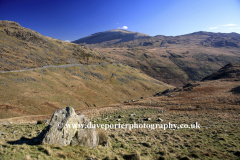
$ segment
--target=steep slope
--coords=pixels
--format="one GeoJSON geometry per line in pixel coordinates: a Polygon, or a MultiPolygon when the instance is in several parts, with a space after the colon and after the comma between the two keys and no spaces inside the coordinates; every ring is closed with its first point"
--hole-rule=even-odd
{"type": "Polygon", "coordinates": [[[219,48],[207,47],[192,45],[185,45],[187,46],[169,47],[161,47],[147,48],[143,47],[129,48],[95,48],[106,55],[105,56],[113,60],[114,61],[123,63],[142,70],[145,73],[159,80],[176,86],[180,86],[185,84],[189,81],[193,81],[200,80],[204,77],[216,71],[223,66],[229,63],[240,63],[240,53],[239,49],[235,48],[219,48]]]}
{"type": "Polygon", "coordinates": [[[48,65],[73,64],[78,64],[76,63],[85,64],[89,64],[93,63],[106,62],[106,60],[103,60],[104,58],[100,53],[93,51],[72,43],[65,42],[48,37],[46,37],[34,31],[27,28],[21,27],[18,23],[10,21],[0,21],[0,70],[14,70],[28,68],[34,68],[43,66],[48,65]]]}
{"type": "Polygon", "coordinates": [[[94,44],[100,46],[104,46],[113,44],[117,43],[126,42],[138,39],[147,38],[151,38],[151,36],[144,34],[136,32],[127,31],[127,30],[118,29],[114,29],[108,31],[96,33],[86,37],[79,39],[75,41],[73,41],[73,43],[82,44],[80,43],[89,44],[94,44]]]}
{"type": "Polygon", "coordinates": [[[239,48],[240,40],[240,34],[234,33],[214,33],[201,31],[180,36],[164,36],[160,35],[150,38],[141,39],[109,45],[103,43],[96,45],[97,44],[86,45],[90,48],[93,48],[105,54],[105,56],[113,61],[120,62],[142,70],[145,73],[161,81],[177,86],[181,86],[185,84],[189,81],[193,81],[200,80],[204,77],[216,71],[221,67],[229,63],[240,63],[240,52],[239,48]]]}
{"type": "Polygon", "coordinates": [[[173,87],[162,82],[160,82],[142,73],[134,68],[124,65],[104,64],[106,65],[87,65],[74,67],[60,68],[51,68],[32,71],[18,72],[0,73],[0,118],[12,117],[28,115],[50,114],[59,108],[64,108],[70,105],[77,109],[89,107],[95,107],[117,103],[122,103],[127,100],[138,99],[141,97],[147,97],[153,95],[158,92],[173,87]]]}

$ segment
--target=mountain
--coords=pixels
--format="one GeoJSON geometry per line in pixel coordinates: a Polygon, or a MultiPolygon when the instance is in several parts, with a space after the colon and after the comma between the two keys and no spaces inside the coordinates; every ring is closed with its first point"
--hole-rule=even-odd
{"type": "Polygon", "coordinates": [[[216,71],[223,66],[229,63],[240,63],[240,52],[239,48],[240,44],[240,34],[234,33],[216,33],[200,31],[184,35],[176,36],[168,36],[158,35],[154,37],[137,39],[131,41],[108,44],[104,42],[97,44],[86,44],[82,43],[80,44],[101,52],[109,59],[116,62],[120,62],[139,69],[150,76],[156,79],[175,86],[181,86],[191,81],[198,81],[216,71]]]}
{"type": "Polygon", "coordinates": [[[92,108],[100,107],[106,105],[118,103],[122,103],[125,101],[140,99],[140,97],[148,97],[160,91],[173,87],[150,77],[138,70],[127,65],[110,63],[101,52],[85,48],[73,43],[65,42],[44,36],[32,30],[20,26],[18,23],[9,21],[0,21],[0,87],[0,118],[16,117],[20,116],[39,115],[50,114],[56,110],[70,105],[77,109],[92,108]]]}
{"type": "Polygon", "coordinates": [[[89,44],[96,44],[104,45],[109,45],[117,43],[126,42],[138,39],[149,38],[151,38],[151,36],[144,34],[136,32],[133,32],[121,29],[114,29],[108,31],[96,33],[86,37],[79,39],[75,41],[73,41],[73,43],[82,44],[80,43],[89,44]]]}
{"type": "Polygon", "coordinates": [[[172,44],[185,44],[183,45],[191,44],[209,47],[235,47],[240,48],[240,34],[236,33],[217,33],[200,31],[184,35],[176,36],[171,36],[157,35],[153,37],[147,35],[142,33],[128,31],[119,29],[118,29],[108,31],[96,33],[86,37],[80,39],[72,42],[75,43],[80,44],[84,46],[87,46],[91,48],[102,47],[135,47],[139,46],[158,47],[167,47],[172,44]]]}

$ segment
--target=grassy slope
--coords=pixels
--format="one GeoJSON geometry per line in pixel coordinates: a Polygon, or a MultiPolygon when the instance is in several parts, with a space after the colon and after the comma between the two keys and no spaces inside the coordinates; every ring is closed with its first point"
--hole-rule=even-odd
{"type": "Polygon", "coordinates": [[[190,81],[200,80],[204,77],[216,71],[228,63],[240,63],[240,53],[239,49],[240,43],[240,35],[235,33],[225,33],[198,32],[191,34],[173,37],[171,36],[158,36],[150,38],[141,39],[109,45],[104,42],[97,44],[83,44],[86,46],[100,51],[113,60],[121,62],[134,67],[139,68],[147,74],[157,79],[176,86],[180,86],[190,81]]]}
{"type": "Polygon", "coordinates": [[[54,68],[23,72],[0,74],[0,106],[1,111],[0,118],[12,117],[26,115],[50,114],[59,108],[63,108],[70,105],[77,109],[87,107],[93,107],[105,105],[122,102],[126,100],[137,99],[143,96],[143,97],[150,96],[171,86],[158,81],[142,73],[136,69],[123,65],[102,65],[98,66],[86,66],[62,68],[54,68]]]}
{"type": "Polygon", "coordinates": [[[27,68],[33,68],[40,67],[46,65],[55,65],[77,63],[89,64],[94,63],[105,62],[104,57],[97,52],[80,46],[72,43],[65,42],[48,37],[42,35],[30,29],[21,27],[18,23],[9,21],[0,21],[0,70],[13,70],[27,68]]]}
{"type": "Polygon", "coordinates": [[[180,86],[187,83],[187,81],[192,81],[199,80],[208,75],[212,73],[228,63],[240,63],[240,53],[238,48],[219,48],[199,46],[194,44],[187,45],[174,44],[167,47],[144,47],[128,48],[124,47],[116,48],[95,48],[106,55],[105,56],[111,59],[140,69],[147,74],[158,80],[171,84],[171,85],[180,86]]]}
{"type": "Polygon", "coordinates": [[[52,145],[25,145],[9,144],[6,142],[19,140],[23,136],[27,138],[32,138],[38,135],[45,125],[28,124],[10,124],[5,122],[0,127],[0,131],[4,132],[4,135],[0,135],[0,157],[7,159],[21,159],[29,157],[40,159],[81,159],[86,160],[91,157],[103,159],[126,159],[126,156],[135,155],[142,160],[177,159],[239,159],[240,153],[239,103],[239,93],[232,92],[233,88],[239,87],[239,83],[219,80],[215,81],[197,82],[201,85],[194,88],[190,91],[175,92],[170,96],[151,97],[133,103],[116,105],[118,107],[96,108],[81,113],[90,118],[93,123],[98,124],[118,124],[117,119],[121,119],[119,123],[127,124],[131,124],[135,122],[138,124],[170,124],[192,124],[196,122],[200,125],[201,129],[191,129],[187,128],[178,130],[158,128],[154,130],[148,129],[133,129],[131,130],[118,128],[99,131],[100,137],[100,143],[105,139],[108,143],[108,147],[103,146],[106,143],[101,143],[96,149],[91,149],[80,146],[69,146],[63,147],[52,145]],[[134,120],[130,120],[129,114],[135,113],[134,120]],[[152,121],[147,121],[141,122],[141,120],[150,117],[152,121]],[[164,122],[155,121],[160,117],[164,122]],[[119,115],[123,115],[123,118],[118,118],[119,115]]]}

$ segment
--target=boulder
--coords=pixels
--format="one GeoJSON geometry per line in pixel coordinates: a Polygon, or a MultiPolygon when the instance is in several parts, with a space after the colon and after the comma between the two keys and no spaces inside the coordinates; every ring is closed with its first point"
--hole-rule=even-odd
{"type": "Polygon", "coordinates": [[[151,121],[151,118],[145,118],[142,120],[147,121],[151,121]]]}
{"type": "Polygon", "coordinates": [[[136,119],[132,117],[131,116],[129,120],[134,120],[136,119]]]}
{"type": "Polygon", "coordinates": [[[118,118],[123,118],[124,116],[123,115],[119,115],[118,118]]]}
{"type": "Polygon", "coordinates": [[[134,113],[132,114],[130,114],[129,117],[132,117],[137,115],[134,113]]]}
{"type": "Polygon", "coordinates": [[[77,115],[72,107],[67,107],[64,109],[60,109],[56,111],[53,115],[49,124],[45,130],[38,136],[42,138],[41,139],[42,144],[53,144],[62,146],[71,145],[75,145],[86,146],[92,148],[94,148],[98,146],[99,138],[97,130],[94,128],[89,128],[87,127],[91,122],[82,114],[77,115]]]}

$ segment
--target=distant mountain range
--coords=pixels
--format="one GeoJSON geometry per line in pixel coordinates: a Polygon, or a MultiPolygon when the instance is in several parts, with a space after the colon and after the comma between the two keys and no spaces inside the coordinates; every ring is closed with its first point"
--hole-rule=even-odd
{"type": "Polygon", "coordinates": [[[189,44],[195,42],[195,45],[196,44],[208,47],[224,47],[228,46],[233,47],[240,47],[240,34],[236,33],[216,33],[200,31],[189,34],[178,36],[168,36],[158,35],[153,37],[146,34],[119,29],[113,29],[115,30],[111,30],[103,32],[96,33],[86,37],[73,41],[73,43],[76,43],[82,45],[87,45],[93,47],[111,47],[115,46],[120,47],[125,47],[148,46],[152,46],[165,47],[169,45],[170,44],[189,44]]]}
{"type": "Polygon", "coordinates": [[[216,71],[223,66],[229,63],[240,63],[240,34],[234,33],[214,33],[201,31],[179,36],[167,36],[159,35],[152,37],[145,34],[118,29],[109,31],[96,33],[72,42],[83,46],[97,50],[104,54],[110,60],[123,63],[139,69],[151,76],[157,79],[176,86],[180,86],[190,81],[200,80],[204,77],[216,71]]]}

